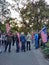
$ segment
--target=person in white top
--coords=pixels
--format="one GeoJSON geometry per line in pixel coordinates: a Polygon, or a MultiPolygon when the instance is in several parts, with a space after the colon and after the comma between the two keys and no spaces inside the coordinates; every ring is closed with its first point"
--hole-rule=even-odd
{"type": "Polygon", "coordinates": [[[28,32],[26,39],[27,39],[27,50],[31,50],[31,43],[30,45],[31,41],[31,34],[28,32]]]}

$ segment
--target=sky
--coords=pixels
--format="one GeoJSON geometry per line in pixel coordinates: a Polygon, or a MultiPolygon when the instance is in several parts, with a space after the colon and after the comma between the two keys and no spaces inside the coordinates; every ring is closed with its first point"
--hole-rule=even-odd
{"type": "MultiPolygon", "coordinates": [[[[10,4],[15,3],[14,1],[10,0],[5,0],[8,1],[10,4]]],[[[49,0],[45,0],[46,1],[49,5],[49,0]]],[[[22,1],[23,0],[21,0],[21,1],[22,1]]],[[[36,1],[37,0],[35,0],[35,1],[36,1]]]]}
{"type": "Polygon", "coordinates": [[[46,4],[49,4],[49,0],[44,0],[48,3],[46,4]]]}
{"type": "MultiPolygon", "coordinates": [[[[20,22],[22,20],[20,16],[19,12],[15,11],[16,10],[11,9],[10,5],[8,8],[9,8],[11,12],[11,17],[13,18],[17,18],[20,22]]],[[[21,7],[23,7],[21,3],[22,3],[22,1],[25,3],[26,3],[26,0],[21,0],[19,2],[19,7],[23,8],[21,7]]],[[[17,3],[11,0],[5,0],[8,2],[12,5],[13,3],[13,5],[17,3]]],[[[49,0],[44,0],[48,3],[46,4],[49,4],[49,0]]],[[[38,0],[36,0],[36,1],[37,1],[38,0]]],[[[17,7],[17,6],[16,5],[16,7],[17,7]]]]}

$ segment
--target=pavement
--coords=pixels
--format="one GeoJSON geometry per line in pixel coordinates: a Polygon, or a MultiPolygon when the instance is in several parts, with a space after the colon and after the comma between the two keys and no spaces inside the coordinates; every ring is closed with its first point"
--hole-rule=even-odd
{"type": "Polygon", "coordinates": [[[12,48],[11,53],[6,52],[5,54],[4,52],[4,48],[2,49],[3,51],[0,55],[0,65],[49,65],[49,61],[45,59],[40,49],[39,47],[39,49],[35,49],[33,44],[31,44],[31,51],[21,52],[21,51],[18,53],[16,53],[15,49],[16,51],[16,47],[14,46],[12,46],[12,48]]]}

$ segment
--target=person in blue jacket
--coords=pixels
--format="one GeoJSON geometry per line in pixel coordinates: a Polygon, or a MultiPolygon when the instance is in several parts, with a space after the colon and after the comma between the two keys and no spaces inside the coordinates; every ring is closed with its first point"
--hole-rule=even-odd
{"type": "Polygon", "coordinates": [[[38,39],[39,41],[38,37],[39,37],[37,32],[36,34],[35,32],[34,38],[35,36],[35,49],[39,48],[38,39]]]}
{"type": "Polygon", "coordinates": [[[24,32],[22,32],[20,36],[21,46],[21,51],[24,51],[25,53],[25,48],[26,38],[24,34],[24,32]]]}

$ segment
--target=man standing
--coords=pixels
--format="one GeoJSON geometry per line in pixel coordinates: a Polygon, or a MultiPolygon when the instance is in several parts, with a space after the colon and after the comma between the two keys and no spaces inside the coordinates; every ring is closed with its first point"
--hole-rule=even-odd
{"type": "Polygon", "coordinates": [[[47,33],[47,29],[45,25],[43,25],[43,27],[41,31],[40,30],[42,42],[42,44],[45,48],[46,47],[45,42],[46,44],[48,40],[47,37],[48,39],[47,33]]]}
{"type": "Polygon", "coordinates": [[[17,30],[16,33],[15,37],[16,45],[16,52],[19,52],[20,47],[19,46],[19,38],[17,30]]]}
{"type": "Polygon", "coordinates": [[[0,54],[2,52],[1,47],[2,39],[1,30],[0,32],[0,54]]]}
{"type": "Polygon", "coordinates": [[[39,40],[38,36],[39,38],[38,33],[35,33],[34,37],[35,35],[35,49],[39,48],[38,40],[39,40]]]}
{"type": "Polygon", "coordinates": [[[10,31],[9,33],[7,33],[6,37],[7,35],[7,41],[5,47],[5,53],[7,50],[8,45],[9,47],[8,52],[10,53],[11,52],[11,48],[12,36],[10,31]]]}
{"type": "Polygon", "coordinates": [[[12,43],[13,47],[15,43],[15,34],[12,35],[12,38],[13,42],[12,40],[13,45],[12,43]]]}

